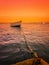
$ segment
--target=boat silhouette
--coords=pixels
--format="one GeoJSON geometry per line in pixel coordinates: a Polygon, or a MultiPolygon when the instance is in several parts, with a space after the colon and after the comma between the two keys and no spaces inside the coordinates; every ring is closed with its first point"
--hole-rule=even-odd
{"type": "Polygon", "coordinates": [[[16,22],[11,24],[11,27],[21,27],[21,22],[23,21],[18,21],[16,22]]]}

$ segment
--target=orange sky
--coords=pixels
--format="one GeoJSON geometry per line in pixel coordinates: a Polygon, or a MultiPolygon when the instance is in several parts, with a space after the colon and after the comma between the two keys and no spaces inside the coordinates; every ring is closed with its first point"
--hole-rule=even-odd
{"type": "Polygon", "coordinates": [[[46,21],[44,22],[49,21],[49,0],[0,0],[0,23],[3,22],[3,23],[6,22],[6,23],[9,22],[13,22],[18,20],[22,20],[24,22],[37,22],[46,21]]]}

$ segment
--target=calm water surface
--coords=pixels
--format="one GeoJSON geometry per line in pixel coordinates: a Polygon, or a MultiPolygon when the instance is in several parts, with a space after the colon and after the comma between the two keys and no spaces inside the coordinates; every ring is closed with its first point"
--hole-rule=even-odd
{"type": "MultiPolygon", "coordinates": [[[[16,62],[21,60],[18,60],[21,59],[23,57],[22,61],[24,59],[24,55],[27,60],[28,56],[27,58],[28,55],[27,54],[28,52],[26,51],[30,51],[26,48],[28,47],[25,45],[25,41],[29,42],[28,43],[29,46],[30,44],[30,47],[34,50],[32,51],[36,51],[38,53],[39,57],[41,57],[47,61],[48,63],[49,61],[48,62],[49,58],[49,24],[22,24],[21,28],[16,28],[10,27],[10,24],[0,24],[0,58],[1,62],[0,63],[3,62],[11,61],[14,62],[12,61],[18,59],[17,61],[16,62]],[[18,52],[22,51],[21,52],[21,53],[18,52]],[[25,35],[25,39],[24,37],[25,35]],[[14,58],[13,56],[14,54],[14,58]],[[13,57],[13,60],[12,59],[13,57]],[[5,61],[4,60],[5,58],[5,61]]],[[[30,54],[29,57],[30,58],[31,58],[30,54]]]]}
{"type": "Polygon", "coordinates": [[[48,42],[49,44],[49,24],[43,24],[45,25],[41,24],[22,24],[22,28],[21,29],[17,28],[14,28],[10,27],[10,24],[0,24],[0,44],[4,44],[7,43],[5,44],[9,43],[7,44],[11,43],[15,42],[14,43],[18,42],[19,44],[20,41],[24,41],[23,34],[25,35],[27,39],[28,39],[32,42],[37,42],[42,44],[46,44],[47,47],[49,45],[48,42]],[[47,45],[47,44],[48,44],[48,45],[47,45]]]}

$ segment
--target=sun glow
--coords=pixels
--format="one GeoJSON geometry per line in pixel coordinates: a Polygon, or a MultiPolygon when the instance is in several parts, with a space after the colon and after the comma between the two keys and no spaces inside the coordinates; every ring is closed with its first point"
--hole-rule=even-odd
{"type": "Polygon", "coordinates": [[[0,0],[0,23],[6,23],[10,22],[8,23],[14,22],[18,20],[21,20],[26,23],[27,22],[39,22],[43,21],[48,22],[49,20],[49,0],[0,0]]]}

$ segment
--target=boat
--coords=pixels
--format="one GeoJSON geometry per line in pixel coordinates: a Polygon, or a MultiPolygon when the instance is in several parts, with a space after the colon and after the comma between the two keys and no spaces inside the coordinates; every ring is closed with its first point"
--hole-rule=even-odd
{"type": "Polygon", "coordinates": [[[10,65],[49,65],[49,63],[48,63],[42,58],[37,56],[37,55],[36,51],[34,54],[32,53],[31,52],[32,56],[35,56],[29,59],[24,60],[19,62],[17,62],[13,64],[10,65]]]}
{"type": "Polygon", "coordinates": [[[33,59],[28,59],[14,64],[10,64],[13,65],[49,65],[48,63],[41,58],[36,59],[37,58],[31,58],[33,59]],[[40,63],[38,60],[40,59],[40,63]]]}
{"type": "Polygon", "coordinates": [[[21,27],[21,22],[23,21],[18,21],[16,22],[11,24],[11,27],[21,27]]]}

